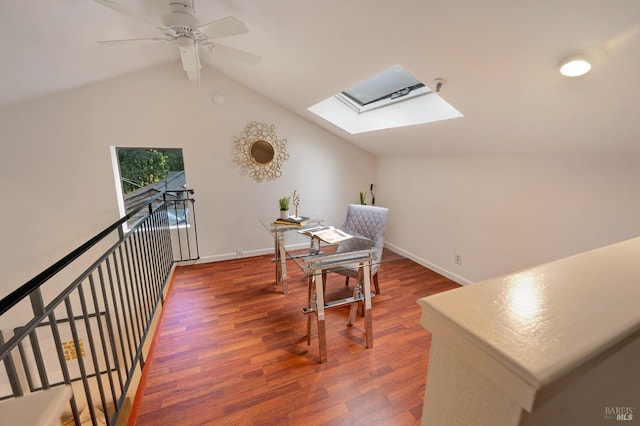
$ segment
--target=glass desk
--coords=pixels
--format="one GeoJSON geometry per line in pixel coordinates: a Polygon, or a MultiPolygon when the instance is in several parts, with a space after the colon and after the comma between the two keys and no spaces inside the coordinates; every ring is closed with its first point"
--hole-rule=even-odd
{"type": "Polygon", "coordinates": [[[296,259],[310,252],[300,251],[298,249],[310,246],[309,236],[301,235],[298,231],[327,224],[336,225],[333,221],[320,216],[314,216],[303,226],[285,225],[275,224],[273,218],[266,218],[261,220],[262,225],[272,234],[274,241],[274,249],[276,266],[275,269],[275,278],[276,286],[282,283],[282,290],[284,294],[288,294],[288,285],[286,267],[286,262],[287,256],[296,259]],[[287,253],[287,246],[293,252],[287,253]]]}
{"type": "MultiPolygon", "coordinates": [[[[303,226],[277,225],[272,218],[262,220],[262,224],[273,236],[275,245],[276,285],[282,283],[284,295],[288,293],[286,269],[286,260],[291,258],[307,277],[309,290],[308,306],[302,309],[304,314],[315,315],[319,342],[320,362],[325,362],[327,358],[325,320],[325,310],[336,306],[351,305],[349,324],[353,324],[358,304],[363,306],[366,338],[366,347],[370,349],[373,345],[371,302],[373,295],[371,291],[371,266],[381,260],[376,258],[376,248],[373,241],[361,236],[355,235],[340,246],[340,252],[336,251],[338,244],[328,244],[320,239],[303,233],[311,228],[322,226],[333,226],[339,229],[343,226],[325,217],[314,216],[303,226]],[[356,283],[353,296],[340,300],[326,301],[323,287],[325,274],[330,271],[338,271],[342,268],[357,268],[362,286],[356,283]]],[[[307,322],[307,344],[311,343],[311,316],[307,322]]]]}

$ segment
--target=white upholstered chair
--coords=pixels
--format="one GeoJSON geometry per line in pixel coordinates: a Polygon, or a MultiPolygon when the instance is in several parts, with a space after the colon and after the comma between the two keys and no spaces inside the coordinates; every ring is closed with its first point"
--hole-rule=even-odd
{"type": "MultiPolygon", "coordinates": [[[[389,210],[388,208],[374,206],[355,204],[350,204],[348,208],[344,229],[348,233],[363,236],[373,241],[374,243],[376,259],[371,268],[371,274],[375,289],[375,294],[380,294],[378,278],[378,272],[384,244],[384,236],[389,210]]],[[[346,277],[346,286],[349,282],[349,278],[356,278],[358,287],[362,285],[362,270],[356,263],[352,266],[342,267],[331,269],[328,272],[340,274],[346,277]]],[[[359,244],[359,240],[356,238],[340,242],[337,248],[337,252],[343,252],[353,249],[355,245],[359,244]]],[[[323,275],[323,284],[326,284],[326,271],[323,275]]]]}

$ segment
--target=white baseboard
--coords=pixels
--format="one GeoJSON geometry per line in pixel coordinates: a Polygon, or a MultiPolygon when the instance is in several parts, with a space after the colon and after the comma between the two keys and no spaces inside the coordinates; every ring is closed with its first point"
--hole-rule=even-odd
{"type": "Polygon", "coordinates": [[[264,255],[269,254],[274,254],[274,248],[266,248],[264,249],[260,249],[247,251],[243,251],[242,256],[239,256],[235,253],[228,253],[216,255],[202,257],[194,262],[197,264],[215,262],[236,259],[248,257],[252,257],[264,255]]]}
{"type": "Polygon", "coordinates": [[[449,279],[463,286],[467,285],[472,284],[472,282],[446,269],[434,264],[403,249],[392,244],[385,242],[385,247],[433,271],[448,278],[449,279]]]}
{"type": "MultiPolygon", "coordinates": [[[[243,258],[259,256],[271,254],[272,256],[274,253],[274,248],[264,248],[260,249],[246,251],[242,253],[242,256],[239,256],[235,253],[229,253],[209,256],[205,256],[191,263],[182,263],[183,265],[192,264],[197,264],[229,260],[243,258]]],[[[293,249],[303,249],[309,246],[306,243],[304,244],[299,244],[286,247],[293,249]]]]}
{"type": "MultiPolygon", "coordinates": [[[[389,243],[385,243],[385,247],[415,262],[444,276],[461,285],[467,285],[472,284],[472,282],[446,269],[432,263],[401,248],[389,243]]],[[[180,265],[200,264],[230,260],[248,257],[260,256],[274,253],[273,248],[260,249],[243,252],[242,256],[239,256],[235,253],[229,253],[202,257],[196,261],[181,262],[180,265]]],[[[303,248],[307,246],[305,243],[298,248],[303,248]]]]}

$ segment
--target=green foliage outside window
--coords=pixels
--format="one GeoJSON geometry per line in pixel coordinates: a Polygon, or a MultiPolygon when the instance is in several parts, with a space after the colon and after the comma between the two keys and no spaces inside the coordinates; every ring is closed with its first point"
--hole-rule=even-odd
{"type": "Polygon", "coordinates": [[[166,179],[169,171],[183,171],[184,167],[181,149],[139,148],[118,148],[117,151],[124,193],[129,193],[141,187],[166,179]]]}

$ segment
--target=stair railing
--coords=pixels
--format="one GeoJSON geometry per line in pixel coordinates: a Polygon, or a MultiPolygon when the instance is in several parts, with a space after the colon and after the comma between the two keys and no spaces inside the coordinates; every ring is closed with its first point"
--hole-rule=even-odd
{"type": "Polygon", "coordinates": [[[0,400],[12,398],[62,385],[71,385],[73,390],[68,412],[76,426],[81,424],[81,410],[89,415],[93,424],[104,422],[113,426],[127,409],[144,364],[145,343],[149,341],[154,316],[164,301],[164,292],[176,262],[195,260],[199,258],[193,194],[192,190],[172,190],[159,193],[138,209],[117,221],[4,298],[0,302],[0,400]],[[74,270],[82,260],[80,274],[68,284],[63,282],[62,290],[51,291],[56,283],[52,279],[65,271],[74,270]],[[85,259],[90,250],[103,245],[109,248],[93,261],[85,259]],[[141,210],[147,212],[139,220],[141,210]],[[135,216],[135,224],[127,223],[135,216]]]}

